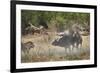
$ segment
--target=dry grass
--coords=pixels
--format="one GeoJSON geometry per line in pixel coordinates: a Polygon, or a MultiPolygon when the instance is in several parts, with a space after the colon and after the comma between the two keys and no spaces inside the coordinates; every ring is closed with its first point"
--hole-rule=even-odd
{"type": "Polygon", "coordinates": [[[72,60],[83,60],[88,59],[90,58],[90,54],[89,51],[90,53],[89,40],[89,36],[82,36],[83,42],[81,51],[79,53],[78,49],[75,51],[78,51],[72,54],[66,54],[65,49],[66,48],[55,46],[54,46],[51,44],[54,39],[59,37],[57,36],[56,36],[54,32],[49,32],[49,34],[47,35],[40,34],[30,35],[22,36],[22,42],[32,41],[35,45],[35,47],[30,49],[29,53],[26,53],[26,54],[22,52],[20,53],[22,54],[21,57],[21,62],[23,63],[34,62],[38,62],[53,61],[57,61],[72,60]]]}

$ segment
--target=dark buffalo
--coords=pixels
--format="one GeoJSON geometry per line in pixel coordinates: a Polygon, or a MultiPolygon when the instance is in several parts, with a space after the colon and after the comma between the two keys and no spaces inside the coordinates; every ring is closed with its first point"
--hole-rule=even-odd
{"type": "Polygon", "coordinates": [[[58,39],[53,42],[52,45],[64,47],[69,48],[72,44],[73,48],[75,45],[75,43],[77,48],[79,44],[82,44],[82,37],[77,33],[75,34],[72,35],[74,36],[70,35],[66,35],[62,36],[62,39],[61,37],[58,41],[58,39]]]}
{"type": "Polygon", "coordinates": [[[71,31],[70,33],[70,31],[67,33],[62,34],[64,35],[61,34],[62,37],[59,39],[53,41],[52,45],[57,46],[64,47],[66,49],[64,50],[69,49],[72,51],[73,48],[80,48],[82,44],[82,38],[78,31],[71,31]]]}

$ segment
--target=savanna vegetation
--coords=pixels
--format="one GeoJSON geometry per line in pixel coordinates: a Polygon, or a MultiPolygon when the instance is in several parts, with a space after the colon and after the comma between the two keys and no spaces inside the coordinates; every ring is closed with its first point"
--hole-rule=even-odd
{"type": "Polygon", "coordinates": [[[47,30],[49,28],[50,29],[58,31],[62,31],[70,27],[74,24],[77,24],[82,26],[88,29],[89,29],[90,23],[90,14],[89,13],[85,13],[71,12],[61,12],[47,11],[38,11],[26,10],[22,10],[21,13],[21,18],[22,24],[21,22],[22,26],[22,35],[24,32],[26,27],[29,26],[29,22],[33,24],[31,25],[37,26],[35,27],[39,27],[41,25],[45,27],[47,30]]]}
{"type": "Polygon", "coordinates": [[[58,36],[56,33],[62,32],[66,30],[71,28],[72,26],[72,25],[76,24],[80,26],[82,28],[83,28],[89,33],[90,27],[89,29],[90,25],[90,14],[88,13],[69,12],[62,12],[46,11],[42,11],[26,10],[21,10],[21,32],[22,36],[21,38],[21,42],[26,43],[30,41],[34,44],[34,47],[29,50],[28,52],[23,52],[22,50],[21,55],[21,61],[22,63],[31,62],[39,62],[52,61],[56,61],[73,60],[82,60],[89,59],[90,57],[90,45],[89,45],[90,43],[89,38],[90,40],[89,34],[84,36],[85,35],[81,35],[82,37],[83,42],[82,43],[81,52],[77,52],[78,48],[73,54],[67,54],[66,56],[65,49],[66,48],[52,45],[52,41],[58,38],[61,38],[61,36],[58,36]],[[41,31],[43,32],[45,31],[46,33],[42,33],[42,34],[38,32],[39,31],[35,31],[33,32],[37,32],[39,33],[33,34],[25,34],[26,29],[29,27],[31,27],[30,24],[33,26],[37,27],[35,28],[40,28],[40,26],[43,26],[44,29],[46,29],[41,31]]]}

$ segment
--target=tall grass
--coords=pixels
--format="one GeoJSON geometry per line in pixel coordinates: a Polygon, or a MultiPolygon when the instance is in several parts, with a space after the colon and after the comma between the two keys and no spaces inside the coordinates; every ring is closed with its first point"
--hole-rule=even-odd
{"type": "Polygon", "coordinates": [[[72,54],[68,53],[66,55],[65,48],[63,47],[54,46],[51,44],[52,42],[55,38],[55,37],[59,37],[57,36],[56,36],[54,32],[49,32],[49,34],[47,35],[31,35],[22,37],[22,41],[24,42],[31,41],[35,44],[35,47],[30,49],[29,53],[26,53],[26,54],[22,52],[20,53],[22,54],[21,57],[21,61],[22,63],[35,62],[39,62],[54,61],[62,61],[66,60],[64,61],[71,60],[82,60],[89,59],[90,57],[90,50],[89,41],[90,43],[89,38],[89,36],[82,36],[83,42],[81,50],[81,51],[80,53],[76,47],[76,51],[78,52],[72,54]]]}

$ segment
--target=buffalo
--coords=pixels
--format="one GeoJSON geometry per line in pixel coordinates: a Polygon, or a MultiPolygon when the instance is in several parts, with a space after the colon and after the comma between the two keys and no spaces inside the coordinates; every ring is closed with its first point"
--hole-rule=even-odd
{"type": "Polygon", "coordinates": [[[82,38],[79,32],[80,31],[74,30],[69,31],[71,30],[67,30],[67,32],[65,32],[58,34],[62,37],[59,39],[57,39],[52,42],[52,45],[57,46],[64,47],[66,51],[68,49],[72,52],[73,49],[76,48],[81,48],[82,42],[82,38]]]}

